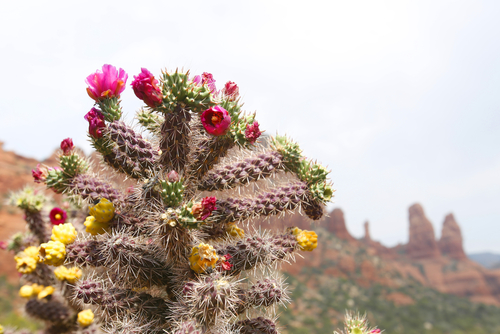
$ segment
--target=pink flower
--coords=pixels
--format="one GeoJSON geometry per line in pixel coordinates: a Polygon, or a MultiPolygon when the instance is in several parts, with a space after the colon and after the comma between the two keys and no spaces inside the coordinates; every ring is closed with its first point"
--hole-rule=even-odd
{"type": "Polygon", "coordinates": [[[73,149],[75,147],[71,138],[66,138],[61,142],[60,147],[63,152],[64,155],[69,155],[73,149]]]}
{"type": "Polygon", "coordinates": [[[89,123],[89,134],[93,137],[97,139],[97,138],[101,138],[103,136],[102,129],[106,127],[104,120],[104,117],[100,110],[96,109],[97,108],[92,108],[84,117],[89,123]]]}
{"type": "Polygon", "coordinates": [[[0,241],[0,249],[4,250],[7,249],[8,244],[6,244],[8,243],[4,241],[0,241]]]}
{"type": "Polygon", "coordinates": [[[378,329],[375,329],[369,332],[372,333],[376,334],[381,333],[381,330],[377,328],[378,329]]]}
{"type": "Polygon", "coordinates": [[[223,88],[223,93],[229,97],[229,100],[234,101],[239,95],[239,88],[236,83],[229,81],[225,84],[224,90],[223,88]]]}
{"type": "Polygon", "coordinates": [[[228,254],[226,254],[220,258],[220,265],[222,269],[228,271],[226,270],[231,270],[231,269],[233,266],[233,264],[229,263],[228,260],[232,258],[232,256],[228,254]]]}
{"type": "Polygon", "coordinates": [[[67,213],[63,210],[60,208],[56,207],[51,210],[49,215],[51,223],[54,225],[64,224],[67,218],[67,213]]]}
{"type": "Polygon", "coordinates": [[[207,72],[204,72],[201,77],[198,75],[193,78],[193,82],[197,85],[199,85],[206,84],[210,90],[213,95],[216,92],[216,88],[215,81],[212,74],[207,72]]]}
{"type": "Polygon", "coordinates": [[[41,168],[40,165],[41,164],[37,164],[37,168],[32,170],[32,174],[35,183],[44,183],[48,174],[48,172],[45,168],[41,168]]]}
{"type": "Polygon", "coordinates": [[[162,97],[161,89],[157,85],[158,81],[154,77],[147,69],[141,67],[141,72],[138,76],[134,76],[134,80],[131,85],[132,85],[134,92],[137,97],[145,102],[149,107],[154,108],[162,103],[162,97]]]}
{"type": "Polygon", "coordinates": [[[245,136],[248,141],[252,144],[254,144],[257,139],[259,138],[262,133],[259,129],[259,125],[257,121],[255,121],[252,125],[248,124],[245,131],[245,136]]]}
{"type": "Polygon", "coordinates": [[[112,65],[106,64],[102,66],[102,73],[99,69],[94,73],[88,76],[85,81],[88,85],[87,90],[89,96],[96,101],[102,100],[106,98],[111,98],[115,97],[119,98],[125,87],[128,76],[123,69],[118,70],[112,65]]]}
{"type": "Polygon", "coordinates": [[[219,106],[214,106],[204,111],[201,116],[201,120],[203,125],[207,132],[215,136],[220,136],[226,134],[229,129],[231,122],[231,118],[228,112],[223,108],[219,106]]]}
{"type": "Polygon", "coordinates": [[[198,220],[204,220],[210,216],[212,212],[216,209],[216,197],[206,197],[202,199],[201,203],[197,203],[193,205],[192,209],[192,213],[194,217],[198,220]]]}

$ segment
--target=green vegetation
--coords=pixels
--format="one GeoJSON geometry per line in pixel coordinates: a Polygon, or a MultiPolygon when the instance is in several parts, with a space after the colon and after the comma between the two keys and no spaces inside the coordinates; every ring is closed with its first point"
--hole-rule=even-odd
{"type": "Polygon", "coordinates": [[[362,288],[352,281],[344,279],[318,274],[318,269],[303,268],[302,272],[295,277],[289,275],[287,280],[293,290],[292,294],[293,304],[286,309],[282,309],[280,323],[288,334],[330,334],[341,325],[345,310],[356,310],[362,313],[367,313],[370,323],[384,329],[386,333],[417,334],[493,334],[500,333],[500,308],[479,304],[471,303],[468,299],[440,293],[432,289],[424,287],[413,281],[400,288],[394,288],[378,285],[374,285],[368,288],[362,288]],[[401,305],[395,305],[392,301],[386,300],[386,296],[393,293],[404,294],[403,299],[413,300],[413,304],[401,305]]]}

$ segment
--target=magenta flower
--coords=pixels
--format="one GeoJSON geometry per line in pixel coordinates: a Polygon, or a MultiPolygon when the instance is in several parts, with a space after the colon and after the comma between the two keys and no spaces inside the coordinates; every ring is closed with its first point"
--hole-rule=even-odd
{"type": "Polygon", "coordinates": [[[162,103],[162,96],[161,89],[157,85],[158,81],[154,77],[147,69],[141,67],[141,72],[138,76],[134,76],[134,80],[131,85],[132,85],[134,92],[137,97],[145,102],[149,107],[154,108],[162,103]]]}
{"type": "Polygon", "coordinates": [[[89,134],[93,137],[97,139],[97,138],[101,138],[103,136],[102,129],[106,127],[104,120],[104,117],[100,110],[95,108],[92,108],[84,117],[89,123],[89,134]]]}
{"type": "Polygon", "coordinates": [[[229,81],[225,84],[224,90],[223,88],[223,93],[228,96],[231,101],[234,101],[239,95],[239,88],[236,83],[229,81]]]}
{"type": "Polygon", "coordinates": [[[202,199],[201,203],[197,203],[193,205],[192,209],[192,213],[194,217],[198,220],[204,220],[210,216],[212,212],[216,209],[216,197],[206,197],[202,199]]]}
{"type": "Polygon", "coordinates": [[[66,211],[62,210],[61,208],[55,207],[50,212],[49,217],[52,224],[55,225],[64,224],[67,218],[67,214],[66,211]]]}
{"type": "Polygon", "coordinates": [[[38,165],[37,163],[37,168],[32,170],[32,174],[35,183],[44,183],[48,174],[47,170],[45,168],[41,168],[39,163],[38,165]]]}
{"type": "Polygon", "coordinates": [[[102,73],[99,69],[94,73],[88,76],[85,81],[88,85],[87,90],[89,96],[96,101],[102,100],[108,98],[117,97],[118,99],[125,88],[125,86],[128,76],[124,70],[120,68],[119,72],[113,65],[106,64],[102,66],[102,73]]]}
{"type": "Polygon", "coordinates": [[[73,149],[75,147],[71,138],[66,138],[61,142],[60,147],[63,152],[64,155],[69,155],[73,149]]]}
{"type": "Polygon", "coordinates": [[[252,144],[254,144],[257,139],[259,138],[262,133],[259,129],[259,125],[257,121],[255,121],[252,125],[248,124],[245,131],[245,136],[248,141],[252,144]]]}
{"type": "Polygon", "coordinates": [[[230,271],[233,266],[234,265],[227,261],[233,257],[229,254],[226,254],[220,258],[220,265],[222,269],[228,271],[229,269],[230,271]]]}
{"type": "Polygon", "coordinates": [[[0,241],[0,249],[4,250],[7,249],[8,245],[7,242],[3,241],[0,241]]]}
{"type": "Polygon", "coordinates": [[[369,332],[371,333],[377,334],[381,333],[381,330],[377,328],[378,329],[373,329],[373,330],[369,332]]]}
{"type": "Polygon", "coordinates": [[[210,90],[213,95],[216,91],[216,88],[215,81],[212,74],[207,72],[205,72],[200,76],[198,75],[193,78],[193,82],[197,85],[199,85],[206,84],[210,90]]]}
{"type": "Polygon", "coordinates": [[[226,134],[229,129],[231,122],[231,118],[228,112],[223,108],[219,106],[214,106],[204,111],[201,116],[201,120],[203,125],[207,132],[215,136],[220,136],[226,134]]]}

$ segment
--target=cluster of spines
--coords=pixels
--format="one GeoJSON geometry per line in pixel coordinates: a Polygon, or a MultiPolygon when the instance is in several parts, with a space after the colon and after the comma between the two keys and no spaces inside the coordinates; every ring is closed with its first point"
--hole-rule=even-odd
{"type": "Polygon", "coordinates": [[[103,154],[104,161],[116,169],[134,178],[138,179],[147,177],[155,167],[155,163],[158,158],[158,149],[153,148],[150,142],[143,139],[141,135],[137,133],[130,127],[120,121],[113,121],[107,127],[107,135],[111,144],[107,146],[112,148],[103,154]]]}
{"type": "Polygon", "coordinates": [[[229,272],[233,274],[237,274],[243,271],[253,270],[258,267],[267,267],[281,260],[285,260],[295,252],[298,248],[296,238],[288,232],[280,234],[256,235],[244,238],[233,243],[223,244],[217,247],[217,253],[220,255],[230,254],[232,267],[229,272]]]}
{"type": "Polygon", "coordinates": [[[157,114],[150,110],[141,109],[137,114],[136,117],[137,121],[147,130],[157,135],[160,133],[160,129],[165,120],[164,116],[157,114]]]}
{"type": "Polygon", "coordinates": [[[162,298],[156,297],[144,292],[138,292],[128,289],[120,288],[112,286],[110,287],[104,282],[87,279],[79,282],[75,289],[75,297],[84,303],[98,306],[100,312],[103,316],[108,318],[119,317],[129,314],[134,314],[143,318],[149,322],[154,322],[158,325],[164,325],[171,314],[171,306],[162,298]]]}
{"type": "Polygon", "coordinates": [[[198,189],[202,191],[214,191],[228,189],[247,184],[253,181],[257,181],[271,176],[276,172],[284,169],[283,158],[281,154],[275,151],[270,151],[251,158],[247,158],[240,162],[238,162],[215,169],[209,172],[205,178],[198,184],[198,189]]]}
{"type": "Polygon", "coordinates": [[[184,170],[184,168],[187,163],[190,152],[190,139],[191,129],[190,122],[192,117],[189,111],[184,109],[177,109],[165,114],[165,122],[161,125],[160,132],[160,142],[159,147],[162,152],[159,162],[165,171],[176,170],[180,172],[184,170]]]}
{"type": "Polygon", "coordinates": [[[322,207],[316,204],[310,193],[309,188],[304,182],[298,181],[287,185],[257,194],[254,198],[228,198],[217,200],[217,213],[213,219],[219,223],[224,223],[236,221],[242,221],[250,218],[265,217],[276,215],[281,215],[294,210],[301,206],[308,213],[307,208],[316,205],[321,212],[308,215],[312,220],[319,220],[322,216],[322,207]]]}
{"type": "Polygon", "coordinates": [[[162,82],[163,104],[157,109],[160,111],[166,113],[173,112],[176,108],[189,109],[195,112],[200,112],[209,107],[215,104],[212,100],[210,89],[205,85],[195,85],[189,78],[189,72],[183,73],[177,70],[171,74],[167,71],[163,72],[162,82]]]}

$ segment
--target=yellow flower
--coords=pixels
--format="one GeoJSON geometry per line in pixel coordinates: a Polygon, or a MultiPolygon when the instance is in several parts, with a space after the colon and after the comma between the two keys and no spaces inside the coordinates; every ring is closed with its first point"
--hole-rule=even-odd
{"type": "Polygon", "coordinates": [[[31,273],[36,269],[37,261],[31,257],[28,256],[22,253],[19,253],[20,256],[15,256],[16,265],[16,269],[21,273],[23,274],[27,274],[31,273]]]}
{"type": "Polygon", "coordinates": [[[66,245],[70,244],[71,243],[76,239],[77,233],[77,232],[74,226],[70,223],[64,223],[66,224],[61,224],[53,226],[52,231],[51,239],[54,241],[59,241],[66,245]]]}
{"type": "Polygon", "coordinates": [[[59,241],[50,241],[46,243],[42,243],[39,250],[39,254],[42,262],[49,265],[57,266],[62,265],[65,259],[66,253],[65,245],[59,241]]]}
{"type": "Polygon", "coordinates": [[[82,272],[79,268],[75,267],[67,268],[63,266],[61,266],[54,270],[54,273],[57,279],[61,281],[65,280],[70,283],[74,283],[82,276],[82,272]]]}
{"type": "Polygon", "coordinates": [[[2,325],[0,325],[0,334],[4,334],[4,329],[2,325]]]}
{"type": "Polygon", "coordinates": [[[296,239],[299,245],[299,248],[304,251],[310,251],[314,250],[317,246],[317,234],[313,231],[308,231],[304,230],[297,234],[296,239]]]}
{"type": "Polygon", "coordinates": [[[105,198],[101,198],[99,203],[96,205],[92,206],[89,210],[89,214],[94,217],[97,222],[102,223],[107,223],[113,219],[115,209],[113,204],[105,198]]]}
{"type": "Polygon", "coordinates": [[[24,298],[29,298],[33,296],[34,294],[34,290],[32,286],[30,285],[25,285],[21,287],[19,291],[19,295],[24,298]]]}
{"type": "Polygon", "coordinates": [[[38,247],[32,246],[30,246],[23,250],[23,253],[27,256],[32,258],[37,261],[38,261],[39,257],[38,254],[38,247]]]}
{"type": "Polygon", "coordinates": [[[192,252],[189,258],[190,264],[191,269],[197,273],[201,273],[205,271],[209,267],[213,268],[218,261],[218,257],[215,250],[210,244],[200,243],[199,245],[192,248],[192,252]]]}
{"type": "Polygon", "coordinates": [[[94,319],[94,315],[92,311],[89,309],[88,309],[78,313],[78,315],[77,320],[80,326],[85,327],[86,327],[92,324],[94,319]]]}
{"type": "Polygon", "coordinates": [[[41,292],[39,292],[37,297],[38,299],[42,299],[48,296],[53,294],[55,290],[54,287],[50,286],[46,286],[41,292]]]}
{"type": "Polygon", "coordinates": [[[107,223],[97,222],[97,221],[94,216],[88,216],[85,221],[84,224],[86,227],[86,232],[87,232],[93,235],[96,235],[105,233],[109,228],[109,224],[107,223]]]}
{"type": "Polygon", "coordinates": [[[35,283],[36,284],[32,284],[33,291],[33,295],[38,295],[45,287],[43,285],[39,285],[35,283]]]}
{"type": "Polygon", "coordinates": [[[231,236],[235,238],[243,238],[245,235],[244,230],[236,226],[235,223],[231,223],[228,225],[227,232],[230,236],[231,236]]]}

